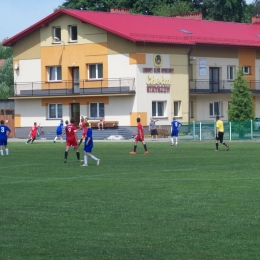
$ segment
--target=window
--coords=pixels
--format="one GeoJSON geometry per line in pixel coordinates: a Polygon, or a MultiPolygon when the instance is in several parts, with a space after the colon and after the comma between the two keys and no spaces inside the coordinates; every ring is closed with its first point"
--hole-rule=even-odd
{"type": "Polygon", "coordinates": [[[61,40],[61,28],[59,27],[54,27],[53,30],[53,35],[55,44],[56,42],[60,42],[61,40]]]}
{"type": "Polygon", "coordinates": [[[181,101],[174,101],[174,117],[181,117],[181,110],[180,112],[181,108],[181,101]]]}
{"type": "Polygon", "coordinates": [[[243,73],[246,74],[250,74],[250,67],[248,66],[243,66],[242,69],[243,73]]]}
{"type": "Polygon", "coordinates": [[[90,103],[90,118],[95,119],[93,118],[105,117],[104,104],[105,103],[90,103]]]}
{"type": "Polygon", "coordinates": [[[61,81],[62,79],[61,71],[61,67],[59,66],[55,66],[51,67],[48,67],[48,81],[61,81]]]}
{"type": "Polygon", "coordinates": [[[166,102],[164,101],[156,101],[152,102],[152,116],[155,117],[165,116],[165,114],[166,102]]]}
{"type": "Polygon", "coordinates": [[[235,72],[235,66],[227,66],[227,80],[234,80],[235,72]]]}
{"type": "Polygon", "coordinates": [[[73,26],[69,26],[69,29],[70,41],[73,42],[77,41],[77,26],[71,25],[73,26]]]}
{"type": "Polygon", "coordinates": [[[222,102],[211,102],[210,105],[210,109],[209,107],[210,113],[210,117],[221,116],[222,116],[222,102]]]}
{"type": "Polygon", "coordinates": [[[48,118],[51,119],[61,119],[62,117],[62,104],[49,104],[48,107],[48,118]]]}
{"type": "Polygon", "coordinates": [[[102,79],[103,77],[103,64],[90,64],[89,66],[88,64],[89,72],[89,77],[87,78],[92,79],[102,79]]]}

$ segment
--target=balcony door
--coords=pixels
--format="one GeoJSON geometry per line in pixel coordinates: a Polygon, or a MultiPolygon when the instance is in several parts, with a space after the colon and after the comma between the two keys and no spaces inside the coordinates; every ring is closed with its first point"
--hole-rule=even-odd
{"type": "Polygon", "coordinates": [[[80,104],[78,103],[72,103],[70,107],[71,107],[71,118],[74,118],[75,120],[75,126],[78,126],[80,121],[80,104]]]}
{"type": "Polygon", "coordinates": [[[216,93],[219,92],[219,68],[214,68],[216,67],[212,68],[210,66],[209,71],[209,88],[210,92],[216,93]]]}
{"type": "Polygon", "coordinates": [[[72,77],[73,89],[73,93],[80,93],[80,89],[79,74],[79,67],[73,67],[72,70],[72,77]]]}

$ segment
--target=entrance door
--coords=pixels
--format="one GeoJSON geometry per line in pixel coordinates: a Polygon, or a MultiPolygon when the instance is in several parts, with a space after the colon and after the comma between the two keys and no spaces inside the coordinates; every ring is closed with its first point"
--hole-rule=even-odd
{"type": "Polygon", "coordinates": [[[75,103],[71,104],[71,118],[74,118],[75,120],[75,126],[78,126],[80,122],[80,104],[78,103],[75,103]]]}
{"type": "Polygon", "coordinates": [[[4,120],[4,124],[10,128],[11,132],[9,136],[11,138],[15,137],[15,133],[14,120],[14,109],[1,109],[0,112],[0,120],[4,120]]]}
{"type": "Polygon", "coordinates": [[[79,74],[79,67],[73,67],[72,70],[72,77],[73,89],[73,93],[80,93],[79,74]]]}
{"type": "Polygon", "coordinates": [[[210,92],[219,92],[219,68],[209,68],[209,86],[210,92]]]}

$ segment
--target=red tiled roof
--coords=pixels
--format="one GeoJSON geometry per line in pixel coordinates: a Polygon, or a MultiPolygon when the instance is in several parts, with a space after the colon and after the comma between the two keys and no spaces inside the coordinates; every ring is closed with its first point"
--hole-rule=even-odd
{"type": "Polygon", "coordinates": [[[236,46],[253,46],[260,47],[260,24],[248,24],[229,22],[224,22],[204,20],[193,20],[181,18],[152,16],[131,14],[121,14],[115,13],[60,9],[33,25],[2,43],[5,46],[12,46],[18,41],[41,27],[46,25],[52,21],[65,14],[76,18],[83,22],[88,23],[125,38],[134,42],[145,42],[192,45],[197,44],[231,45],[236,46]]]}

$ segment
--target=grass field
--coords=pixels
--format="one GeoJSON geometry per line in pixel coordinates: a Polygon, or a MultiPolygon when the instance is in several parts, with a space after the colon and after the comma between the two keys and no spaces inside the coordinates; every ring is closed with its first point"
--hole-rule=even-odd
{"type": "Polygon", "coordinates": [[[63,163],[65,144],[42,142],[36,142],[32,145],[9,142],[10,155],[0,157],[0,259],[116,259],[192,259],[235,259],[260,259],[260,164],[259,160],[260,142],[231,142],[228,153],[221,144],[219,153],[214,151],[215,147],[214,142],[180,142],[178,147],[172,147],[167,142],[148,142],[149,155],[143,155],[143,147],[139,143],[136,155],[128,155],[133,148],[133,143],[125,142],[96,142],[92,153],[101,159],[99,167],[89,158],[89,167],[80,167],[73,149],[69,152],[68,163],[63,163]]]}

